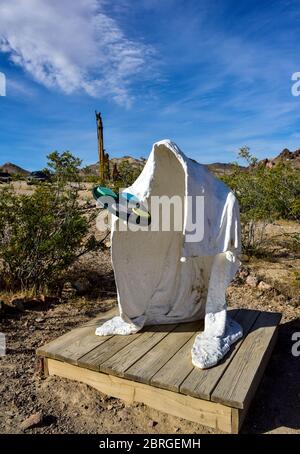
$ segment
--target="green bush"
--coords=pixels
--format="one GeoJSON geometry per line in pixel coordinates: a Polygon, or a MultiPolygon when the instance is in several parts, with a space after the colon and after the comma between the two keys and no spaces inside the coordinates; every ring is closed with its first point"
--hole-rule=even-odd
{"type": "Polygon", "coordinates": [[[142,170],[132,165],[128,160],[123,160],[120,164],[118,168],[119,176],[118,180],[114,182],[113,186],[116,191],[118,191],[120,187],[121,188],[125,188],[131,186],[140,174],[142,170]]]}
{"type": "Polygon", "coordinates": [[[74,187],[68,183],[71,177],[73,182],[81,161],[75,161],[70,153],[59,155],[56,151],[56,155],[49,155],[49,166],[54,172],[53,182],[48,185],[38,185],[31,195],[19,195],[12,189],[2,189],[0,196],[0,276],[2,287],[9,289],[29,289],[33,287],[38,290],[48,286],[55,286],[59,278],[75,260],[80,255],[99,246],[94,236],[88,236],[89,227],[96,214],[87,215],[83,212],[78,201],[78,194],[79,186],[74,187]]]}
{"type": "Polygon", "coordinates": [[[261,247],[263,247],[265,239],[265,229],[268,224],[276,220],[285,219],[300,222],[300,170],[291,167],[289,164],[281,162],[270,168],[263,163],[258,163],[256,158],[251,155],[248,147],[245,147],[240,150],[239,157],[245,158],[248,164],[248,168],[242,170],[237,164],[231,173],[222,177],[222,179],[235,193],[240,203],[242,231],[242,238],[243,248],[246,253],[258,253],[261,247]]]}

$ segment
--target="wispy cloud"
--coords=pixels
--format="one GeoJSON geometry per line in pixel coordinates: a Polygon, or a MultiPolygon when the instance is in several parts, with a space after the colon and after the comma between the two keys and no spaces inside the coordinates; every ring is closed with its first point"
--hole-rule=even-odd
{"type": "Polygon", "coordinates": [[[15,64],[21,67],[38,82],[49,88],[58,88],[68,94],[83,90],[90,95],[98,97],[106,96],[111,98],[119,104],[128,106],[132,100],[131,83],[139,77],[143,78],[145,72],[144,68],[152,58],[152,48],[140,42],[131,40],[125,34],[114,18],[110,17],[105,10],[106,1],[86,0],[17,0],[0,0],[0,52],[8,53],[10,60],[15,64]]]}

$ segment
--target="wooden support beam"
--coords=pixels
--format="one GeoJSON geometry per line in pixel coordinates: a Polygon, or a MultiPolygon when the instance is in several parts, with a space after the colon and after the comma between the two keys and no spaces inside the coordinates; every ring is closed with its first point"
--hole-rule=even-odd
{"type": "Polygon", "coordinates": [[[90,370],[49,358],[45,358],[49,375],[53,375],[85,383],[101,392],[114,397],[119,398],[131,404],[135,402],[142,403],[155,409],[177,417],[186,419],[228,433],[236,433],[238,429],[238,414],[235,409],[224,405],[200,399],[148,385],[103,373],[90,370]]]}

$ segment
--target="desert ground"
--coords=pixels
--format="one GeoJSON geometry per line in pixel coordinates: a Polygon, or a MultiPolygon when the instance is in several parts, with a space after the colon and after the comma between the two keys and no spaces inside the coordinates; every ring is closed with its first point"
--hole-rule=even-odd
{"type": "MultiPolygon", "coordinates": [[[[44,378],[41,373],[40,364],[35,354],[37,348],[116,305],[116,291],[109,248],[81,257],[72,269],[66,279],[69,294],[63,298],[47,298],[33,299],[29,295],[0,293],[0,299],[6,308],[0,319],[0,332],[5,333],[7,341],[7,355],[0,358],[0,433],[100,433],[192,433],[204,434],[217,432],[206,427],[156,411],[140,404],[126,405],[120,400],[102,394],[86,385],[54,377],[44,378]],[[36,427],[30,427],[30,418],[34,415],[41,420],[36,427]]],[[[300,358],[292,355],[292,334],[300,331],[300,283],[299,276],[300,256],[289,251],[279,250],[270,246],[270,254],[262,258],[243,257],[243,265],[228,290],[228,305],[233,308],[249,308],[283,313],[277,344],[242,428],[242,433],[300,433],[300,358]]],[[[299,224],[288,222],[279,222],[269,227],[269,236],[285,232],[300,232],[299,224]]],[[[88,186],[82,194],[82,200],[89,202],[90,194],[88,186]]],[[[21,183],[19,191],[33,190],[21,183]]]]}

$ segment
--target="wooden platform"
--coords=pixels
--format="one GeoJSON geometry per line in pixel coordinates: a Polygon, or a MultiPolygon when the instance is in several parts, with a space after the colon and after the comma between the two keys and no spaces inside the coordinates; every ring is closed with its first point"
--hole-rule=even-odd
{"type": "Polygon", "coordinates": [[[117,336],[99,337],[94,334],[95,328],[113,315],[111,312],[69,332],[37,350],[37,354],[43,357],[45,373],[75,380],[86,383],[100,391],[128,402],[140,402],[167,413],[206,425],[225,432],[234,433],[238,432],[263,374],[274,345],[281,314],[248,310],[231,310],[231,316],[243,326],[244,337],[234,345],[229,353],[219,365],[207,370],[201,370],[192,366],[190,351],[196,335],[202,328],[201,322],[184,324],[147,327],[141,332],[127,336],[117,336]]]}

